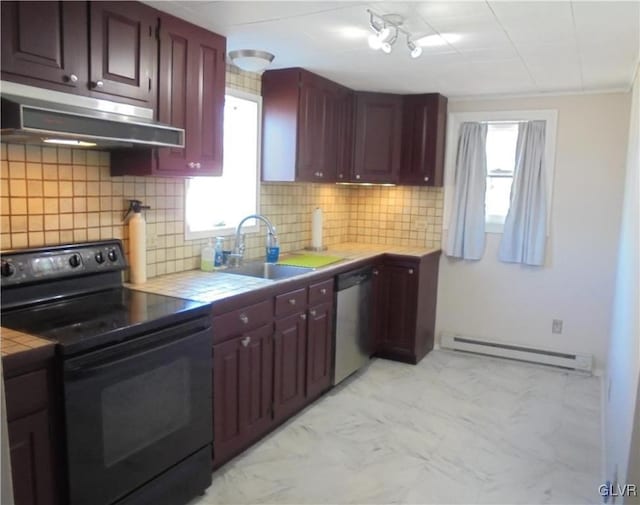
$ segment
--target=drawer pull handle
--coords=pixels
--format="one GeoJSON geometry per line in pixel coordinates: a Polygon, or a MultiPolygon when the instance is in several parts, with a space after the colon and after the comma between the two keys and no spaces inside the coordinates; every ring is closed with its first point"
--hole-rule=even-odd
{"type": "Polygon", "coordinates": [[[307,317],[306,314],[301,314],[300,317],[302,320],[306,320],[307,317]]]}
{"type": "Polygon", "coordinates": [[[414,273],[414,269],[409,269],[408,271],[409,275],[413,275],[414,273]]]}
{"type": "Polygon", "coordinates": [[[290,305],[296,305],[296,299],[294,298],[290,299],[288,300],[290,301],[288,301],[290,305]]]}
{"type": "Polygon", "coordinates": [[[251,341],[251,337],[249,336],[245,336],[241,341],[242,345],[245,347],[247,347],[251,341]]]}
{"type": "Polygon", "coordinates": [[[326,295],[327,291],[326,288],[322,288],[320,291],[320,292],[322,295],[326,295]]]}
{"type": "Polygon", "coordinates": [[[312,310],[314,309],[310,310],[310,313],[311,317],[315,317],[317,314],[316,310],[312,310]]]}
{"type": "Polygon", "coordinates": [[[245,314],[240,314],[239,318],[242,323],[246,325],[247,324],[249,323],[249,319],[247,315],[245,314]]]}

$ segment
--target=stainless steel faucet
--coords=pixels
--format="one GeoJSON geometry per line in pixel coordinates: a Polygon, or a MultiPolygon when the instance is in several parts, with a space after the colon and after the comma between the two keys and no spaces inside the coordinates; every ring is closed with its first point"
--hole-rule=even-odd
{"type": "Polygon", "coordinates": [[[267,241],[269,240],[269,235],[275,236],[276,234],[275,228],[268,218],[257,214],[252,214],[242,219],[238,225],[236,231],[233,253],[230,256],[230,260],[234,260],[237,267],[242,261],[246,247],[244,239],[244,234],[241,233],[241,229],[243,225],[247,220],[254,219],[260,220],[264,222],[268,228],[267,241]]]}

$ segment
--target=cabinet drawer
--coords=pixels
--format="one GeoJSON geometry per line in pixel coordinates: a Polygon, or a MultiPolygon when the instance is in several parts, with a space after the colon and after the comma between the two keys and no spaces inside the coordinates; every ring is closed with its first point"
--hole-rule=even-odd
{"type": "Polygon", "coordinates": [[[275,297],[275,315],[278,317],[282,316],[306,309],[306,288],[294,290],[275,297]]]}
{"type": "Polygon", "coordinates": [[[5,382],[5,389],[7,409],[7,418],[10,420],[23,417],[33,412],[47,407],[47,371],[43,369],[8,379],[5,382]]]}
{"type": "Polygon", "coordinates": [[[271,322],[273,315],[273,307],[272,300],[270,299],[265,301],[230,312],[214,318],[212,323],[214,343],[220,342],[229,338],[271,322]]]}
{"type": "Polygon", "coordinates": [[[310,285],[309,288],[309,304],[313,304],[327,302],[331,302],[333,298],[333,290],[334,280],[330,278],[329,280],[310,285]]]}

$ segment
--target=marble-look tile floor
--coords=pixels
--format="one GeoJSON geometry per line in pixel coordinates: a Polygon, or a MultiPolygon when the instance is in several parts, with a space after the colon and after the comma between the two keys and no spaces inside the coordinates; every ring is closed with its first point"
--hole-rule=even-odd
{"type": "Polygon", "coordinates": [[[578,504],[599,503],[598,489],[600,472],[600,379],[539,366],[445,351],[433,351],[417,367],[384,360],[375,360],[363,371],[323,397],[258,444],[216,472],[208,492],[192,504],[418,504],[578,504]]]}

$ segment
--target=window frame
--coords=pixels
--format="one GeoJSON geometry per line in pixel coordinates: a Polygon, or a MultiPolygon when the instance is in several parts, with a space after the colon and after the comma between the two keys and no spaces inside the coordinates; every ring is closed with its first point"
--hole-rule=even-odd
{"type": "MultiPolygon", "coordinates": [[[[256,190],[255,201],[256,213],[260,214],[261,172],[262,123],[263,105],[262,96],[253,92],[227,87],[225,90],[225,100],[227,95],[246,100],[252,101],[257,104],[257,116],[256,161],[256,190]]],[[[191,231],[188,224],[187,217],[187,202],[189,181],[196,177],[185,178],[184,224],[184,232],[185,240],[193,240],[213,238],[219,236],[227,237],[235,235],[237,226],[221,228],[214,228],[206,230],[196,231],[191,231]]],[[[260,231],[260,221],[254,219],[255,223],[253,226],[243,225],[243,233],[256,233],[260,231]]],[[[225,170],[224,163],[224,152],[223,155],[223,175],[225,170]]],[[[215,178],[218,176],[213,176],[210,178],[215,178]]]]}
{"type": "MultiPolygon", "coordinates": [[[[448,114],[447,129],[447,141],[445,153],[443,225],[443,230],[448,230],[452,205],[454,185],[455,165],[460,127],[463,122],[519,122],[537,120],[542,120],[546,121],[545,136],[545,169],[547,197],[547,236],[550,236],[551,222],[551,214],[553,198],[553,183],[555,168],[555,159],[558,111],[554,109],[541,109],[539,110],[503,110],[468,112],[454,112],[448,114]]],[[[489,222],[485,220],[485,233],[502,234],[504,229],[504,223],[489,222]]]]}

